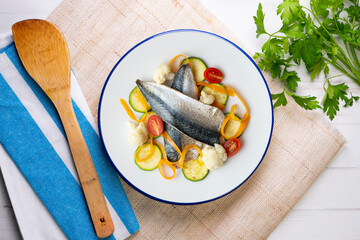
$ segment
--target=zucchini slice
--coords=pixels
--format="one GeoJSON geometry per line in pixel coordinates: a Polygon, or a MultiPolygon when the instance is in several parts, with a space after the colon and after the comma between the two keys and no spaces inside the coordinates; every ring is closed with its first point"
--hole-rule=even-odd
{"type": "MultiPolygon", "coordinates": [[[[239,128],[241,122],[230,119],[227,123],[224,129],[224,132],[226,136],[234,136],[239,128]]],[[[238,120],[242,119],[239,116],[235,115],[238,120]]],[[[230,114],[230,113],[226,113],[225,116],[231,115],[230,114]]],[[[227,140],[228,140],[228,138],[224,138],[227,140]]]]}
{"type": "Polygon", "coordinates": [[[206,177],[209,172],[204,163],[200,160],[201,162],[200,164],[198,159],[196,160],[189,160],[185,161],[183,167],[182,171],[186,179],[190,180],[191,181],[198,181],[202,180],[206,177]]]}
{"type": "MultiPolygon", "coordinates": [[[[194,80],[197,82],[201,82],[205,80],[204,76],[204,72],[207,68],[207,67],[203,60],[197,57],[189,57],[188,60],[189,59],[194,77],[194,80]]],[[[182,64],[189,62],[187,60],[187,59],[184,59],[181,63],[182,64]]]]}
{"type": "MultiPolygon", "coordinates": [[[[141,169],[147,171],[151,171],[157,168],[158,166],[158,164],[162,157],[162,154],[160,149],[155,143],[154,145],[154,152],[152,156],[148,159],[142,162],[139,162],[135,160],[136,165],[141,169]]],[[[148,154],[150,150],[150,143],[144,143],[148,145],[142,149],[137,153],[139,158],[143,158],[148,155],[148,154]]]]}
{"type": "Polygon", "coordinates": [[[131,106],[135,111],[140,112],[145,112],[151,109],[151,108],[147,102],[146,101],[144,97],[137,86],[131,91],[131,92],[129,95],[129,102],[131,106]],[[142,100],[145,104],[146,105],[144,109],[144,107],[140,100],[142,100]]]}
{"type": "MultiPolygon", "coordinates": [[[[203,87],[201,91],[203,91],[207,94],[210,94],[214,96],[215,97],[215,101],[213,105],[220,105],[225,106],[226,103],[228,99],[228,95],[226,94],[221,93],[213,90],[207,87],[203,87]]],[[[214,84],[223,87],[225,89],[221,84],[210,83],[210,84],[214,84]]]]}

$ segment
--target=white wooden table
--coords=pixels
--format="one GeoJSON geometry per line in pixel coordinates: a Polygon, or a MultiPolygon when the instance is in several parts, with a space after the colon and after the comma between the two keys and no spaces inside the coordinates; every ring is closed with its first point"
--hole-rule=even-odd
{"type": "MultiPolygon", "coordinates": [[[[271,235],[269,239],[302,239],[360,239],[360,103],[356,103],[354,107],[342,110],[335,119],[332,124],[344,135],[348,142],[305,195],[271,235]]],[[[258,1],[221,0],[201,0],[205,5],[228,27],[242,40],[250,54],[259,51],[265,39],[255,39],[255,27],[252,16],[256,13],[258,1]]],[[[0,33],[11,31],[11,25],[17,21],[30,18],[46,18],[62,0],[0,0],[0,33]]],[[[21,239],[21,237],[2,177],[0,172],[0,239],[21,239]]],[[[267,27],[275,30],[281,24],[276,14],[276,7],[282,0],[261,0],[264,9],[267,27]]],[[[323,95],[322,86],[322,79],[318,79],[311,83],[305,71],[299,74],[303,82],[300,86],[306,94],[316,95],[321,99],[323,95]]],[[[354,84],[349,85],[354,95],[360,95],[360,88],[354,84]]]]}

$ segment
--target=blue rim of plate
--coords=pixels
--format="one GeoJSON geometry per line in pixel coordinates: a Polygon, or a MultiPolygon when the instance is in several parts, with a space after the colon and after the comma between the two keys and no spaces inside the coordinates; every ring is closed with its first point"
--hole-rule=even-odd
{"type": "Polygon", "coordinates": [[[231,41],[225,38],[214,33],[209,32],[201,30],[193,29],[177,29],[163,32],[154,35],[140,42],[133,47],[123,55],[120,59],[115,65],[109,74],[104,84],[100,97],[98,111],[98,125],[101,142],[108,157],[111,163],[123,180],[133,188],[144,195],[152,199],[162,202],[170,204],[181,205],[190,205],[201,204],[216,200],[225,196],[229,194],[235,190],[247,181],[253,174],[257,169],[261,163],[268,149],[272,136],[274,121],[274,116],[272,100],[270,91],[266,81],[261,71],[257,65],[251,57],[241,48],[231,41]],[[103,140],[101,128],[101,120],[100,116],[102,99],[103,97],[104,91],[111,76],[113,72],[121,61],[131,52],[136,48],[142,44],[156,37],[167,34],[174,33],[176,32],[198,32],[208,34],[219,38],[229,43],[242,52],[253,64],[256,68],[260,74],[264,82],[267,89],[271,106],[272,119],[270,135],[269,138],[268,143],[261,159],[256,167],[250,175],[243,181],[237,186],[233,189],[221,195],[214,198],[202,201],[196,202],[176,202],[164,200],[151,195],[141,190],[134,185],[122,175],[115,165],[108,152],[106,148],[105,144],[103,140]]]}

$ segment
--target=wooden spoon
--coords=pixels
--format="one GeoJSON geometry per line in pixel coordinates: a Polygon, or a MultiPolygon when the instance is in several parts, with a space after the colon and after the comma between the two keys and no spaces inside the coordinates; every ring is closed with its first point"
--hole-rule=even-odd
{"type": "Polygon", "coordinates": [[[77,171],[97,236],[103,238],[111,235],[114,231],[114,227],[102,190],[95,167],[78,123],[74,113],[70,93],[70,75],[71,77],[69,50],[65,38],[56,26],[47,21],[34,19],[22,21],[17,23],[12,26],[12,30],[16,48],[21,60],[27,71],[49,97],[55,106],[59,114],[64,127],[77,171]]]}

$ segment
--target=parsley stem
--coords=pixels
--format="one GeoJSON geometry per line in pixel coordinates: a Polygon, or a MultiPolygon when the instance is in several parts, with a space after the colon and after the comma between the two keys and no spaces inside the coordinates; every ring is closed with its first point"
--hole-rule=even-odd
{"type": "MultiPolygon", "coordinates": [[[[333,42],[338,48],[340,52],[341,53],[342,53],[345,58],[347,58],[346,54],[333,37],[328,31],[327,29],[318,18],[317,16],[311,8],[311,10],[306,7],[302,7],[305,9],[309,11],[314,17],[320,25],[325,31],[332,40],[333,42]]],[[[324,40],[329,46],[331,46],[333,45],[329,43],[324,36],[317,31],[317,32],[324,40]]],[[[352,67],[347,64],[345,64],[344,62],[342,63],[349,66],[346,67],[350,70],[352,70],[352,67]]],[[[312,8],[312,5],[311,6],[312,8]]]]}
{"type": "MultiPolygon", "coordinates": [[[[360,69],[356,64],[355,60],[354,60],[352,55],[350,53],[348,48],[348,44],[343,40],[347,53],[349,57],[349,58],[358,69],[359,71],[360,69]]],[[[352,65],[350,62],[349,64],[352,66],[352,65]]],[[[353,70],[357,71],[354,69],[353,69],[353,70]]]]}
{"type": "Polygon", "coordinates": [[[355,48],[350,44],[349,43],[349,48],[351,53],[352,53],[355,63],[356,67],[357,65],[358,70],[360,70],[360,63],[358,58],[356,52],[355,48]]]}
{"type": "Polygon", "coordinates": [[[356,78],[353,76],[338,63],[337,62],[333,62],[330,60],[326,58],[325,57],[325,61],[332,65],[347,76],[352,79],[359,85],[360,85],[360,81],[356,78]]]}
{"type": "Polygon", "coordinates": [[[327,89],[325,88],[325,84],[330,82],[328,81],[333,78],[344,76],[344,74],[340,75],[332,76],[330,77],[325,79],[324,83],[323,84],[323,88],[325,91],[326,93],[327,89]]]}

